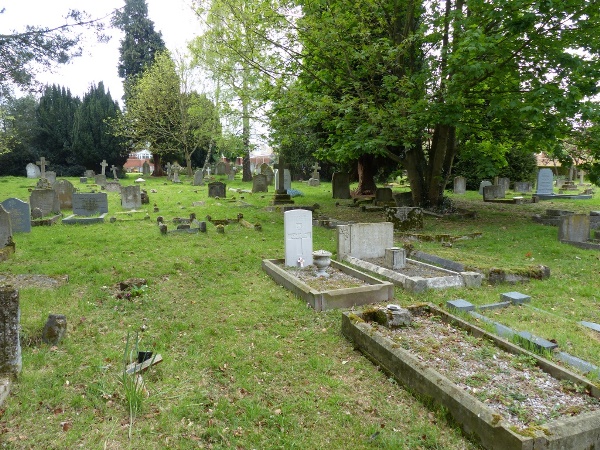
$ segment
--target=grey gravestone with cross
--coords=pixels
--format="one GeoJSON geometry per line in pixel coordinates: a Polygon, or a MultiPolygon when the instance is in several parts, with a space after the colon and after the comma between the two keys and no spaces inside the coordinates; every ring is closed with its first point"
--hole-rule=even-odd
{"type": "Polygon", "coordinates": [[[118,180],[117,171],[117,167],[114,165],[112,165],[111,170],[113,172],[113,176],[114,180],[118,180]]]}
{"type": "Polygon", "coordinates": [[[179,177],[179,174],[182,168],[178,163],[176,163],[171,166],[172,175],[172,179],[173,183],[181,183],[181,181],[179,177]]]}
{"type": "Polygon", "coordinates": [[[49,162],[45,160],[45,157],[41,157],[39,161],[36,161],[36,165],[40,166],[41,172],[41,178],[46,178],[46,165],[50,164],[49,163],[49,162]]]}
{"type": "Polygon", "coordinates": [[[105,170],[108,165],[108,164],[105,159],[100,163],[101,167],[101,175],[106,175],[105,170]]]}
{"type": "MultiPolygon", "coordinates": [[[[276,205],[279,204],[294,203],[287,191],[285,184],[285,176],[276,177],[276,189],[272,204],[276,205]]],[[[280,156],[279,161],[275,166],[279,173],[284,173],[286,169],[287,165],[285,163],[284,158],[280,156]]]]}
{"type": "Polygon", "coordinates": [[[312,265],[313,261],[312,252],[313,245],[312,226],[312,211],[301,209],[286,211],[284,215],[285,256],[285,266],[299,267],[312,265]]]}

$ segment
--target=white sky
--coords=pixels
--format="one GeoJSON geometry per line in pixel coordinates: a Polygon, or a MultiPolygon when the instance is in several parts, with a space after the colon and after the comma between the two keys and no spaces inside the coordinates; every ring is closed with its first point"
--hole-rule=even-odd
{"type": "MultiPolygon", "coordinates": [[[[120,101],[123,94],[122,81],[118,76],[117,69],[120,41],[123,32],[111,28],[105,31],[112,37],[108,43],[98,43],[92,32],[88,32],[84,44],[84,54],[67,65],[60,66],[52,73],[43,73],[36,79],[46,84],[58,84],[69,88],[73,95],[81,97],[89,90],[90,85],[104,82],[105,88],[110,90],[113,99],[120,101]]],[[[88,12],[92,18],[102,17],[125,4],[124,0],[0,0],[0,9],[5,8],[4,14],[0,14],[0,34],[9,33],[14,30],[21,31],[27,25],[35,25],[53,27],[64,23],[64,17],[71,8],[88,12]]],[[[172,51],[180,50],[185,52],[187,42],[200,32],[200,26],[189,6],[188,0],[146,0],[148,7],[148,16],[154,23],[155,31],[161,31],[168,49],[172,51]]]]}

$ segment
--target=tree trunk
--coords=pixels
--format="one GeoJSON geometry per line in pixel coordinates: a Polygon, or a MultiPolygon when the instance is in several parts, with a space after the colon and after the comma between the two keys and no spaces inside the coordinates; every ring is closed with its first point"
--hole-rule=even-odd
{"type": "Polygon", "coordinates": [[[164,172],[162,168],[160,155],[156,154],[153,154],[153,158],[154,170],[152,174],[152,176],[159,177],[164,176],[164,172]]]}
{"type": "Polygon", "coordinates": [[[242,123],[242,140],[244,152],[243,163],[243,172],[242,181],[247,182],[252,181],[252,174],[250,164],[250,120],[248,108],[248,100],[242,99],[243,103],[242,108],[243,112],[242,123]]]}
{"type": "Polygon", "coordinates": [[[185,153],[186,165],[187,175],[191,177],[192,175],[193,177],[192,167],[191,156],[192,158],[192,153],[187,152],[185,153]]]}
{"type": "Polygon", "coordinates": [[[358,160],[358,186],[355,192],[358,195],[367,195],[375,193],[376,185],[374,180],[375,172],[374,156],[370,154],[362,154],[358,160]]]}

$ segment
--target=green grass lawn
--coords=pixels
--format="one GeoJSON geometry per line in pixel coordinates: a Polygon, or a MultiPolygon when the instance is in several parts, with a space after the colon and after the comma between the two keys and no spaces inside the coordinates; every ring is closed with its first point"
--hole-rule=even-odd
{"type": "MultiPolygon", "coordinates": [[[[376,368],[344,339],[340,331],[341,311],[317,313],[261,272],[261,259],[283,257],[283,214],[265,210],[273,195],[227,192],[227,199],[207,198],[207,186],[196,187],[183,175],[183,184],[166,184],[164,178],[146,181],[150,202],[141,214],[122,214],[119,193],[109,193],[109,215],[118,218],[113,224],[36,226],[29,234],[15,234],[16,254],[0,265],[0,273],[68,275],[69,283],[55,290],[27,287],[20,290],[23,360],[23,371],[0,411],[0,446],[7,448],[124,448],[321,449],[479,449],[449,419],[444,411],[416,398],[376,368]],[[163,361],[143,376],[148,395],[132,422],[122,375],[126,342],[137,333],[140,347],[162,354],[163,361]],[[207,214],[216,219],[235,218],[240,212],[249,223],[261,223],[262,232],[231,223],[221,235],[209,222],[207,234],[160,234],[155,220],[160,214],[172,230],[174,217],[187,217],[193,211],[201,221],[207,214]],[[50,313],[67,315],[68,335],[57,348],[40,344],[40,334],[50,313]],[[116,284],[130,277],[147,278],[149,287],[130,299],[115,298],[116,284]],[[192,207],[192,202],[204,202],[203,206],[192,207]]],[[[600,335],[577,324],[581,320],[600,323],[600,253],[558,243],[556,228],[535,224],[530,217],[549,208],[581,211],[600,210],[600,198],[519,205],[484,204],[475,191],[463,196],[450,196],[459,207],[477,211],[478,218],[454,220],[426,216],[424,234],[464,234],[481,231],[482,238],[456,241],[448,248],[436,242],[410,242],[415,248],[486,270],[496,267],[519,272],[540,264],[551,267],[551,279],[516,286],[502,285],[411,294],[397,288],[395,302],[404,306],[424,301],[444,305],[447,300],[463,298],[475,304],[497,302],[501,293],[516,290],[532,296],[532,304],[546,313],[525,306],[492,312],[493,318],[511,327],[557,341],[561,349],[596,364],[600,364],[600,335]]],[[[296,182],[291,186],[306,193],[296,204],[320,205],[320,213],[337,219],[369,222],[382,221],[384,215],[347,207],[348,201],[333,201],[329,182],[315,189],[296,182]]],[[[0,177],[0,201],[13,196],[27,201],[34,179],[0,177]]],[[[314,249],[336,250],[336,231],[319,227],[313,229],[314,249]]],[[[228,187],[250,189],[250,183],[226,182],[228,187]]],[[[72,183],[84,192],[89,189],[73,178],[72,183]]],[[[133,184],[133,174],[121,184],[133,184]]]]}

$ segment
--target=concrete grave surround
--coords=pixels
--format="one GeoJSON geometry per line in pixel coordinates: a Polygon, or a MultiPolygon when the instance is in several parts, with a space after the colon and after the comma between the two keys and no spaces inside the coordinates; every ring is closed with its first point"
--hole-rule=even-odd
{"type": "Polygon", "coordinates": [[[312,211],[297,209],[284,212],[284,232],[285,254],[285,265],[296,267],[312,265],[313,259],[312,211]]]}
{"type": "Polygon", "coordinates": [[[60,213],[60,203],[58,198],[58,194],[52,189],[34,189],[31,193],[30,198],[30,202],[31,210],[38,208],[42,211],[42,215],[45,216],[55,213],[57,214],[60,213]]]}
{"type": "Polygon", "coordinates": [[[74,186],[70,181],[66,180],[60,180],[54,183],[53,189],[57,192],[61,210],[68,210],[72,209],[72,197],[75,190],[74,186]]]}
{"type": "Polygon", "coordinates": [[[28,163],[30,164],[27,164],[26,169],[27,178],[32,179],[40,178],[41,174],[40,168],[36,165],[32,163],[28,163]]]}
{"type": "Polygon", "coordinates": [[[0,328],[3,332],[0,332],[0,375],[5,375],[16,376],[21,372],[22,364],[21,348],[19,331],[20,327],[20,311],[19,294],[18,290],[9,285],[2,285],[0,288],[0,328]]]}
{"type": "Polygon", "coordinates": [[[337,172],[332,175],[332,197],[335,199],[351,199],[350,188],[349,174],[347,173],[337,172]]]}
{"type": "Polygon", "coordinates": [[[543,168],[538,171],[537,180],[536,194],[547,195],[554,195],[553,188],[553,173],[551,169],[547,168],[543,168]]]}
{"type": "Polygon", "coordinates": [[[454,178],[454,194],[465,194],[466,192],[466,178],[462,176],[458,176],[454,178]]]}
{"type": "Polygon", "coordinates": [[[217,198],[215,197],[221,198],[225,198],[226,196],[226,187],[225,183],[219,182],[212,182],[208,184],[208,196],[210,197],[217,198]]]}
{"type": "Polygon", "coordinates": [[[103,214],[108,213],[108,201],[106,193],[75,193],[73,196],[73,214],[81,216],[92,216],[96,214],[103,214]]]}
{"type": "Polygon", "coordinates": [[[12,243],[12,229],[10,215],[4,208],[1,204],[0,206],[0,249],[5,247],[12,243]]]}
{"type": "Polygon", "coordinates": [[[590,238],[590,216],[583,214],[575,214],[571,215],[562,216],[559,224],[558,237],[559,241],[578,242],[587,242],[590,238]]]}
{"type": "Polygon", "coordinates": [[[28,203],[16,198],[10,198],[3,201],[1,204],[10,215],[10,219],[13,232],[31,232],[31,212],[29,203],[28,203]]]}
{"type": "Polygon", "coordinates": [[[141,195],[141,189],[139,185],[135,185],[131,186],[126,186],[121,188],[121,204],[122,208],[127,209],[135,209],[140,208],[142,204],[141,195]]]}
{"type": "MultiPolygon", "coordinates": [[[[291,174],[289,169],[284,169],[284,175],[283,186],[286,191],[291,189],[291,174]]],[[[275,186],[279,186],[279,181],[278,183],[280,171],[277,168],[274,172],[275,186]]]]}
{"type": "Polygon", "coordinates": [[[268,192],[268,186],[267,179],[266,175],[262,174],[258,174],[253,177],[252,193],[267,192],[268,192]]]}
{"type": "Polygon", "coordinates": [[[483,195],[484,191],[484,187],[486,186],[490,186],[493,184],[488,180],[484,180],[480,182],[479,191],[479,195],[483,195]]]}

